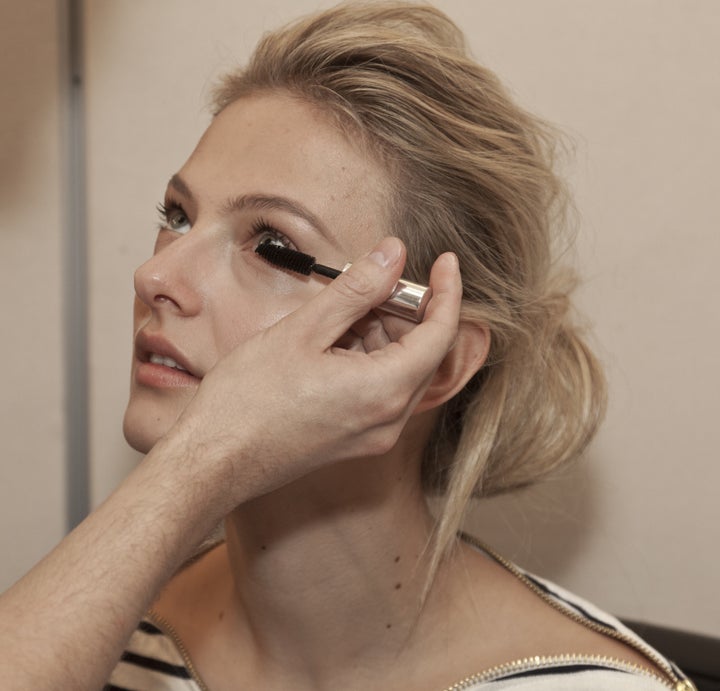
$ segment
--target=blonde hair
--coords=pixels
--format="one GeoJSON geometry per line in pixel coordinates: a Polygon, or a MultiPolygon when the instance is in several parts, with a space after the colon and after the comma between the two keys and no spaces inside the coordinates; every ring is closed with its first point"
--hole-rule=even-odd
{"type": "Polygon", "coordinates": [[[489,326],[492,343],[487,363],[457,396],[444,406],[423,460],[422,477],[428,491],[445,494],[436,531],[434,562],[452,545],[471,497],[493,495],[532,483],[579,455],[593,435],[604,410],[604,380],[597,362],[569,320],[572,274],[556,268],[553,255],[565,224],[566,194],[552,167],[557,138],[550,128],[515,104],[493,73],[469,58],[462,33],[442,12],[427,5],[389,1],[346,3],[298,21],[263,37],[246,68],[227,76],[215,93],[215,113],[242,96],[262,90],[286,90],[324,109],[355,130],[387,166],[393,184],[393,232],[408,245],[407,278],[424,281],[436,256],[449,249],[459,256],[464,288],[462,321],[489,326]]]}

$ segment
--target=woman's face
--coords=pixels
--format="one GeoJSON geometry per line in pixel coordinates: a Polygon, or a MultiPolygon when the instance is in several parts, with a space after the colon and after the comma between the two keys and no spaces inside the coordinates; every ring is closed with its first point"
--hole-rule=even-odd
{"type": "Polygon", "coordinates": [[[319,290],[326,279],[296,275],[272,267],[254,252],[259,241],[269,237],[316,257],[320,263],[339,266],[368,251],[387,230],[386,175],[381,167],[355,147],[329,119],[310,105],[283,93],[249,96],[233,103],[217,116],[182,169],[172,177],[166,191],[162,221],[153,256],[135,272],[134,347],[130,395],[124,423],[125,437],[134,448],[146,453],[171,426],[193,396],[203,376],[236,345],[291,312],[319,290]]]}

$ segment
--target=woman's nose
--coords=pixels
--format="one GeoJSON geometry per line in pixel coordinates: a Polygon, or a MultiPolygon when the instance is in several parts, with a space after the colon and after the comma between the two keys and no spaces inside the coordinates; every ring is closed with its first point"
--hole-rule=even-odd
{"type": "Polygon", "coordinates": [[[197,236],[188,234],[171,240],[158,249],[152,257],[136,269],[134,276],[135,291],[140,300],[153,310],[171,310],[182,316],[194,316],[199,312],[203,303],[202,288],[205,282],[202,277],[207,261],[207,248],[203,253],[202,242],[197,236]]]}

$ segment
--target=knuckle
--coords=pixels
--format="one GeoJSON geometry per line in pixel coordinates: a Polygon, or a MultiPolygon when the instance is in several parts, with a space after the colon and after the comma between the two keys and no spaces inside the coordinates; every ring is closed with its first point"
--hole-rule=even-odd
{"type": "Polygon", "coordinates": [[[394,422],[403,417],[406,407],[405,401],[395,396],[388,396],[383,398],[379,404],[379,411],[382,416],[382,419],[387,422],[394,422]]]}
{"type": "Polygon", "coordinates": [[[393,428],[387,427],[381,427],[376,430],[367,441],[367,451],[368,455],[375,456],[383,455],[389,452],[397,442],[398,435],[393,428]]]}
{"type": "Polygon", "coordinates": [[[353,272],[347,272],[340,276],[331,284],[342,297],[348,299],[366,298],[374,294],[375,288],[375,283],[369,275],[359,269],[353,272]]]}

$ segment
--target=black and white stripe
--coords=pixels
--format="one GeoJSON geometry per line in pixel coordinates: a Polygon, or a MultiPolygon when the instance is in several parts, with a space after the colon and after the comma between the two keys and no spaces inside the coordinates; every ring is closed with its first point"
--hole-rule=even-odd
{"type": "Polygon", "coordinates": [[[102,691],[200,691],[200,688],[192,676],[183,657],[171,639],[156,625],[148,619],[143,619],[137,627],[109,681],[102,691]]]}

